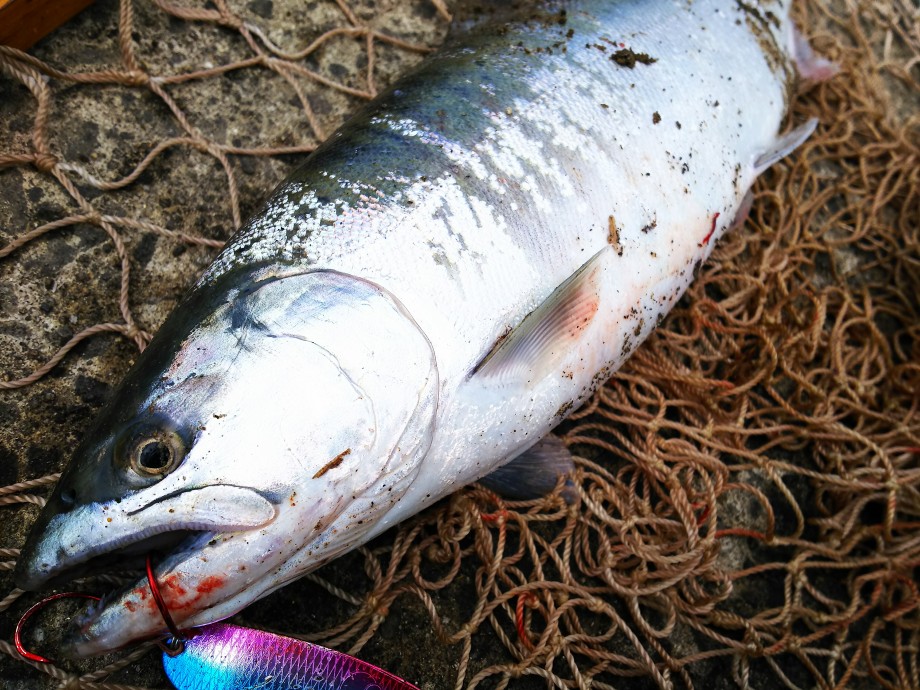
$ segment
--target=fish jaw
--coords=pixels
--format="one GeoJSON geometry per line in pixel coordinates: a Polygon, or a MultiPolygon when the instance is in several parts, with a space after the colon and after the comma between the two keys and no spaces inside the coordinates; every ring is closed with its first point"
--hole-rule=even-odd
{"type": "Polygon", "coordinates": [[[21,562],[18,580],[19,587],[28,590],[38,589],[100,556],[116,553],[122,548],[140,545],[167,533],[192,531],[231,532],[262,527],[273,521],[277,511],[271,502],[252,489],[232,486],[208,486],[178,494],[154,503],[143,510],[133,512],[131,504],[113,501],[80,506],[66,513],[55,515],[48,523],[40,538],[31,544],[21,562]],[[163,521],[163,511],[175,517],[170,521],[163,521]]]}
{"type": "MultiPolygon", "coordinates": [[[[274,550],[268,545],[262,562],[252,563],[250,550],[253,540],[258,538],[259,533],[238,532],[225,534],[203,533],[191,536],[177,549],[153,568],[153,578],[171,621],[183,630],[194,626],[193,618],[207,612],[209,622],[226,618],[246,606],[256,595],[248,595],[254,583],[288,554],[279,543],[274,550]]],[[[134,582],[109,594],[90,605],[72,621],[70,629],[63,642],[63,653],[72,658],[81,658],[109,652],[133,642],[169,634],[168,624],[159,609],[147,578],[142,576],[134,582]]]]}
{"type": "MultiPolygon", "coordinates": [[[[33,590],[72,575],[99,558],[128,560],[128,553],[139,559],[178,539],[183,539],[154,569],[155,579],[171,616],[180,626],[191,615],[221,604],[229,616],[252,600],[245,595],[251,581],[243,564],[252,562],[252,548],[271,552],[276,560],[289,557],[296,547],[267,543],[263,536],[284,511],[252,489],[233,486],[211,486],[180,493],[136,511],[129,500],[82,506],[52,518],[23,561],[19,586],[33,590]],[[175,518],[165,522],[164,514],[175,518]]],[[[108,594],[74,619],[62,649],[65,656],[84,657],[117,649],[129,643],[167,633],[167,625],[156,606],[145,576],[126,587],[108,594]]],[[[251,568],[256,577],[263,576],[276,563],[264,562],[251,568]]],[[[296,516],[300,522],[311,521],[315,516],[308,512],[296,516]]],[[[282,514],[282,521],[290,522],[294,516],[282,514]]]]}
{"type": "MultiPolygon", "coordinates": [[[[251,490],[223,484],[190,491],[150,504],[133,515],[130,499],[113,506],[78,509],[59,525],[52,520],[48,543],[58,549],[54,552],[40,544],[34,552],[36,558],[58,559],[45,572],[48,577],[59,577],[98,555],[116,554],[126,549],[149,556],[154,563],[152,575],[171,621],[183,629],[211,623],[234,614],[290,578],[278,575],[287,571],[297,555],[328,536],[315,528],[325,520],[333,520],[333,528],[327,532],[347,531],[347,516],[337,523],[334,518],[348,505],[333,485],[324,484],[325,491],[308,497],[304,486],[292,490],[286,499],[276,504],[251,490]],[[188,535],[163,556],[144,547],[163,529],[182,530],[163,534],[188,535]],[[88,549],[80,546],[107,527],[92,529],[89,522],[99,525],[101,516],[115,536],[88,549]],[[183,509],[185,519],[164,520],[164,514],[173,518],[183,509]],[[302,501],[289,498],[298,492],[306,498],[302,501]]],[[[139,576],[135,581],[108,594],[72,620],[71,628],[63,644],[63,654],[77,658],[106,653],[134,642],[168,634],[168,625],[155,600],[147,576],[139,576]]],[[[375,515],[365,515],[367,528],[373,524],[375,515]]]]}

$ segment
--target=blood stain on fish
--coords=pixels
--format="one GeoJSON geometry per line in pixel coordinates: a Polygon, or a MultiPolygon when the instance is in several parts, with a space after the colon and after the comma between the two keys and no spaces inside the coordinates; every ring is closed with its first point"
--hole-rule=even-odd
{"type": "Polygon", "coordinates": [[[717,220],[721,214],[717,211],[712,218],[711,228],[703,240],[702,245],[708,244],[714,233],[716,229],[717,220]]]}
{"type": "Polygon", "coordinates": [[[199,594],[209,594],[220,588],[224,585],[224,578],[217,576],[209,576],[195,587],[199,594]]]}

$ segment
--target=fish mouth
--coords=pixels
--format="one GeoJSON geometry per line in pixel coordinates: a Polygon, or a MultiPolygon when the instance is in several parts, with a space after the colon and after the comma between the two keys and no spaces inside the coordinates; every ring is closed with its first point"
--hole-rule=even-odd
{"type": "MultiPolygon", "coordinates": [[[[218,533],[181,528],[149,535],[138,534],[136,538],[117,545],[108,550],[94,552],[83,558],[59,562],[52,569],[40,570],[29,567],[29,559],[19,559],[24,569],[17,574],[17,584],[22,588],[29,586],[36,589],[72,587],[77,581],[83,590],[95,595],[100,595],[99,599],[86,604],[71,620],[62,638],[60,652],[63,657],[76,659],[110,651],[165,632],[168,624],[158,609],[139,611],[136,617],[130,606],[119,606],[132,591],[153,603],[154,597],[146,572],[147,566],[169,560],[180,563],[191,558],[196,548],[213,540],[218,533]],[[111,614],[109,610],[114,607],[117,613],[130,618],[124,625],[118,621],[114,627],[116,634],[100,637],[98,622],[111,614]],[[104,583],[109,586],[103,593],[92,585],[104,583]]],[[[154,587],[158,587],[159,576],[155,575],[154,587]]]]}
{"type": "Polygon", "coordinates": [[[183,562],[191,558],[203,544],[212,540],[217,533],[185,530],[176,531],[144,539],[116,552],[100,555],[78,568],[111,562],[113,558],[131,557],[133,567],[126,573],[128,581],[107,591],[96,601],[92,601],[73,617],[61,643],[62,654],[68,658],[77,659],[111,651],[147,639],[165,635],[172,621],[169,602],[166,603],[166,617],[155,603],[156,595],[162,596],[160,589],[162,574],[159,567],[153,568],[152,563],[183,562]],[[148,566],[155,582],[151,584],[147,571],[148,566]]]}
{"type": "Polygon", "coordinates": [[[180,625],[198,616],[211,616],[214,607],[235,605],[234,595],[249,585],[250,565],[245,561],[250,547],[277,517],[280,509],[272,499],[249,487],[215,483],[161,494],[139,494],[103,502],[89,503],[63,509],[51,500],[24,545],[14,576],[20,589],[36,590],[106,571],[122,571],[130,582],[113,590],[74,619],[64,655],[82,657],[103,653],[168,632],[167,625],[157,605],[144,569],[145,561],[155,564],[152,577],[171,617],[180,625]]]}
{"type": "Polygon", "coordinates": [[[139,535],[137,539],[103,552],[90,554],[83,560],[60,563],[52,569],[42,571],[29,567],[29,559],[22,557],[18,561],[15,577],[18,588],[28,591],[61,588],[77,581],[88,580],[104,575],[110,575],[115,578],[130,577],[143,572],[148,558],[156,560],[174,551],[184,542],[199,535],[207,535],[211,533],[181,528],[148,536],[139,535]]]}
{"type": "Polygon", "coordinates": [[[271,501],[252,489],[228,485],[198,487],[144,503],[133,498],[102,503],[85,504],[66,511],[51,510],[36,523],[21,553],[14,576],[18,587],[28,591],[38,590],[111,565],[113,559],[126,558],[129,564],[153,551],[173,549],[192,535],[196,542],[201,534],[245,531],[262,527],[275,519],[277,510],[271,501]]]}

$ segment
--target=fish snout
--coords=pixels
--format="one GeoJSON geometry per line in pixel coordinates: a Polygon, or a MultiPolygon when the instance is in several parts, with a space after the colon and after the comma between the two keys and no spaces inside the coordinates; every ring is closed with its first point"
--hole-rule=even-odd
{"type": "Polygon", "coordinates": [[[73,487],[59,483],[47,500],[39,516],[34,523],[21,549],[14,568],[13,577],[17,587],[25,591],[36,591],[46,588],[56,575],[55,564],[59,563],[63,556],[63,544],[57,543],[56,553],[49,551],[53,542],[48,533],[54,532],[52,525],[58,516],[68,513],[74,509],[77,499],[77,492],[73,487]]]}

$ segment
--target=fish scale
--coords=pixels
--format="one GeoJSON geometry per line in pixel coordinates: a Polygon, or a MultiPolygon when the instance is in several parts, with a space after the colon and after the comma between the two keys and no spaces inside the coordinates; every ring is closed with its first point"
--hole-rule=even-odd
{"type": "MultiPolygon", "coordinates": [[[[25,589],[42,587],[116,552],[161,551],[155,575],[174,621],[185,629],[220,620],[376,535],[461,486],[516,460],[545,460],[542,439],[616,370],[678,300],[723,231],[732,226],[757,175],[808,137],[813,121],[779,137],[794,79],[792,53],[804,50],[788,20],[788,2],[716,0],[573,0],[504,6],[454,26],[445,46],[335,132],[235,235],[160,329],[83,441],[44,510],[18,563],[17,582],[25,589]]],[[[163,622],[141,579],[76,618],[70,644],[77,654],[97,653],[163,632],[163,622]]],[[[538,474],[560,464],[531,462],[527,474],[538,474]]]]}

